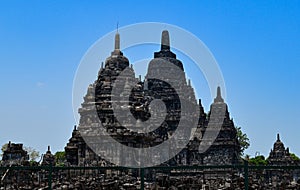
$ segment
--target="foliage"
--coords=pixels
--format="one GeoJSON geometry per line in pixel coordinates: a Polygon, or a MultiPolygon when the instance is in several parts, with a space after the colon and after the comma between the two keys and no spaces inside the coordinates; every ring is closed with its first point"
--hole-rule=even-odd
{"type": "Polygon", "coordinates": [[[31,147],[24,147],[24,150],[27,151],[27,152],[29,156],[30,161],[36,161],[36,159],[40,157],[40,153],[38,151],[31,147]]]}
{"type": "Polygon", "coordinates": [[[8,143],[4,143],[6,144],[2,145],[1,149],[1,153],[0,156],[1,154],[1,158],[3,154],[6,149],[7,149],[8,143]]]}
{"type": "Polygon", "coordinates": [[[300,159],[296,154],[292,153],[290,153],[290,155],[294,161],[300,161],[300,159]]]}
{"type": "Polygon", "coordinates": [[[59,166],[64,166],[65,158],[66,160],[65,156],[65,152],[63,151],[57,151],[54,155],[56,161],[56,165],[59,166]]]}
{"type": "Polygon", "coordinates": [[[36,161],[33,160],[29,161],[30,166],[38,166],[40,164],[36,161]]]}
{"type": "Polygon", "coordinates": [[[255,158],[251,158],[249,159],[249,163],[253,165],[267,165],[267,161],[263,155],[259,155],[261,156],[256,156],[255,158]]]}
{"type": "Polygon", "coordinates": [[[6,144],[2,145],[1,152],[2,150],[2,153],[7,149],[8,145],[8,143],[4,143],[6,144]]]}
{"type": "Polygon", "coordinates": [[[237,127],[236,125],[237,135],[237,136],[239,143],[241,147],[241,155],[243,155],[245,150],[250,146],[250,142],[249,139],[246,134],[242,132],[241,127],[237,127]]]}

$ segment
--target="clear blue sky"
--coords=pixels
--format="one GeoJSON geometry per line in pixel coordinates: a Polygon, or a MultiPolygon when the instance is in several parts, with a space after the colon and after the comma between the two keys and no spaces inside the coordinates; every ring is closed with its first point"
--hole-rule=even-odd
{"type": "MultiPolygon", "coordinates": [[[[239,1],[127,1],[98,1],[0,1],[0,91],[0,145],[10,141],[21,142],[28,146],[34,147],[42,153],[46,151],[47,145],[51,145],[53,151],[62,150],[70,137],[75,122],[72,109],[72,86],[74,75],[81,58],[90,46],[99,38],[109,32],[115,30],[117,21],[122,26],[139,22],[163,22],[179,26],[193,33],[207,45],[217,60],[224,76],[227,92],[227,101],[231,115],[236,125],[241,126],[251,140],[251,146],[247,153],[253,156],[256,151],[267,156],[279,132],[285,145],[293,152],[300,155],[299,135],[300,131],[300,89],[300,1],[250,1],[246,3],[239,1]]],[[[210,102],[203,102],[206,111],[208,111],[210,102]]],[[[197,93],[201,99],[201,90],[197,93]]],[[[153,52],[146,52],[151,56],[153,52]]]]}

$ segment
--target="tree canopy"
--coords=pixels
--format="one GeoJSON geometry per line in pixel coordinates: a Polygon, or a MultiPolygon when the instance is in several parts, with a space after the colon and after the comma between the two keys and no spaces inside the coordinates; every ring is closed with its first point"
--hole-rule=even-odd
{"type": "Polygon", "coordinates": [[[244,155],[244,151],[250,146],[250,141],[246,134],[242,132],[241,127],[236,126],[237,133],[237,137],[240,145],[241,147],[241,155],[244,155]]]}
{"type": "Polygon", "coordinates": [[[65,151],[58,151],[54,154],[55,158],[57,167],[58,166],[63,166],[66,158],[65,157],[65,151]]]}
{"type": "Polygon", "coordinates": [[[257,156],[253,158],[251,158],[249,159],[249,163],[253,165],[267,165],[267,161],[263,155],[258,155],[260,156],[257,156]]]}
{"type": "Polygon", "coordinates": [[[40,157],[40,155],[39,151],[38,151],[35,149],[31,147],[24,147],[24,150],[27,151],[27,152],[29,156],[30,161],[36,161],[36,159],[40,157]]]}
{"type": "Polygon", "coordinates": [[[300,159],[296,154],[292,153],[290,153],[290,155],[294,161],[300,161],[300,159]]]}
{"type": "Polygon", "coordinates": [[[7,149],[8,143],[6,143],[2,145],[1,150],[1,154],[0,155],[2,159],[3,153],[6,149],[7,149]]]}

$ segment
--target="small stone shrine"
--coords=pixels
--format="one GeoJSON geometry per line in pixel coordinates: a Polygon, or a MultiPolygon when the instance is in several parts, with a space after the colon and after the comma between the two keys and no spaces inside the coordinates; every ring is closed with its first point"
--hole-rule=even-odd
{"type": "Polygon", "coordinates": [[[42,164],[40,165],[50,165],[55,166],[55,156],[51,153],[50,146],[48,146],[48,150],[47,150],[46,154],[43,155],[42,164]]]}
{"type": "Polygon", "coordinates": [[[29,156],[25,150],[23,148],[23,144],[10,143],[12,142],[10,140],[7,146],[6,150],[4,150],[2,158],[3,164],[4,165],[19,165],[23,164],[29,160],[29,156]]]}

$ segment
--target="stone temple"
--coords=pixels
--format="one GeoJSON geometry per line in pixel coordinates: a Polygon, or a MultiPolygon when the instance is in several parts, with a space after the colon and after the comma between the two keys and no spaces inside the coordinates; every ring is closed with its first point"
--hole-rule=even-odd
{"type": "MultiPolygon", "coordinates": [[[[105,140],[107,136],[126,147],[139,148],[150,148],[155,147],[172,138],[176,132],[180,134],[168,148],[174,148],[179,150],[175,155],[158,164],[165,166],[210,166],[197,169],[187,169],[197,167],[183,167],[183,171],[175,167],[164,167],[171,170],[162,170],[158,168],[132,169],[133,167],[112,170],[107,167],[100,169],[96,167],[53,167],[59,162],[52,153],[49,146],[40,163],[41,167],[25,168],[21,170],[10,166],[37,166],[39,163],[29,162],[28,152],[23,149],[23,144],[17,144],[9,142],[0,162],[1,169],[0,189],[116,189],[121,190],[142,189],[142,180],[144,179],[145,189],[270,189],[300,189],[300,162],[294,159],[288,148],[285,147],[278,134],[277,139],[270,152],[266,167],[262,169],[257,169],[249,162],[250,166],[245,162],[244,169],[236,166],[241,163],[241,147],[238,141],[237,132],[221,93],[221,88],[217,86],[217,92],[209,111],[205,112],[200,99],[196,100],[191,82],[186,80],[183,64],[170,49],[169,31],[162,31],[161,50],[154,53],[154,58],[150,61],[145,79],[135,78],[134,69],[120,49],[120,36],[117,32],[115,39],[115,48],[100,69],[97,78],[94,83],[90,84],[79,111],[80,117],[79,125],[74,127],[71,137],[65,148],[67,166],[110,166],[130,164],[136,165],[137,160],[132,156],[132,152],[122,150],[114,151],[113,147],[108,145],[111,149],[103,149],[96,138],[101,138],[101,143],[106,144],[111,142],[105,140]],[[184,120],[184,127],[192,126],[187,143],[181,143],[181,135],[186,136],[186,131],[177,126],[184,120]],[[184,106],[191,107],[195,106],[196,112],[194,121],[184,110],[184,106]],[[110,152],[116,158],[116,162],[112,162],[106,157],[102,157],[101,151],[110,152]],[[159,112],[160,107],[152,103],[158,100],[165,106],[165,112],[159,112]],[[233,168],[223,167],[214,167],[218,165],[229,165],[233,168]],[[182,72],[174,74],[174,66],[182,72]],[[100,126],[106,133],[100,134],[100,126]],[[151,77],[155,75],[162,76],[159,78],[151,77]],[[118,115],[119,108],[123,114],[118,115]],[[181,144],[185,145],[183,147],[177,146],[181,144]],[[115,92],[114,87],[119,90],[115,92]],[[117,97],[121,97],[118,102],[117,97]],[[286,169],[292,165],[291,169],[286,169]]],[[[156,159],[158,155],[152,154],[145,159],[156,159]]]]}
{"type": "Polygon", "coordinates": [[[28,164],[29,156],[27,152],[23,148],[23,144],[19,144],[11,143],[11,141],[9,141],[6,148],[3,152],[2,161],[3,161],[3,165],[7,166],[12,165],[19,165],[21,164],[26,165],[28,164]]]}
{"type": "MultiPolygon", "coordinates": [[[[184,148],[175,156],[162,164],[167,165],[229,165],[239,163],[241,150],[237,137],[237,133],[233,121],[230,117],[227,105],[222,98],[220,86],[217,89],[217,95],[210,107],[210,111],[206,114],[199,98],[197,102],[192,85],[187,80],[184,71],[183,64],[171,50],[169,32],[163,30],[162,35],[160,51],[154,53],[154,58],[150,61],[145,79],[142,82],[141,77],[135,79],[134,69],[120,49],[120,35],[116,32],[115,39],[115,48],[111,54],[101,66],[97,78],[94,83],[89,85],[88,89],[83,101],[81,108],[79,108],[80,119],[78,127],[75,126],[70,139],[65,148],[67,162],[71,165],[91,166],[98,165],[110,165],[111,163],[95,153],[85,142],[82,136],[81,132],[88,134],[95,128],[99,127],[99,120],[108,134],[120,143],[127,146],[138,148],[155,146],[170,138],[177,128],[179,121],[182,116],[181,111],[182,101],[192,104],[197,104],[199,114],[197,124],[194,130],[194,136],[190,138],[188,145],[184,148]],[[160,99],[165,104],[167,112],[161,125],[157,128],[147,133],[141,133],[130,130],[128,126],[134,127],[138,128],[144,122],[150,119],[152,114],[150,107],[151,102],[155,99],[160,99]],[[120,96],[129,96],[129,103],[125,106],[129,109],[128,115],[123,115],[122,118],[116,118],[113,108],[113,103],[112,88],[117,85],[120,85],[120,96]],[[169,72],[174,69],[162,64],[161,60],[166,61],[174,65],[181,70],[183,74],[175,75],[169,74],[167,81],[150,78],[155,74],[162,75],[169,72]],[[205,134],[213,132],[215,130],[220,131],[217,135],[213,143],[209,144],[209,139],[205,138],[205,134]],[[184,96],[184,100],[179,99],[175,89],[179,87],[184,96]],[[199,151],[199,147],[201,143],[210,146],[206,151],[199,151]],[[133,116],[136,122],[134,125],[128,121],[129,115],[133,116]],[[168,80],[176,81],[176,86],[171,86],[168,82],[168,80]],[[217,129],[215,122],[221,123],[221,127],[217,129]],[[121,79],[121,84],[115,84],[117,79],[121,79]],[[127,72],[121,76],[121,73],[126,69],[127,72]],[[119,121],[123,120],[122,125],[119,121]],[[96,114],[92,114],[96,110],[96,114]]],[[[153,120],[147,127],[156,126],[158,121],[153,120]]],[[[186,126],[190,125],[194,121],[187,121],[186,126]]],[[[127,152],[122,152],[123,156],[129,153],[127,152]]],[[[122,157],[116,154],[115,157],[122,157]]]]}
{"type": "Polygon", "coordinates": [[[292,165],[296,164],[293,162],[295,162],[292,158],[289,151],[289,148],[284,149],[286,148],[285,147],[283,143],[280,139],[280,135],[278,133],[277,135],[277,139],[273,146],[273,149],[271,149],[268,159],[268,164],[271,165],[292,165]]]}

